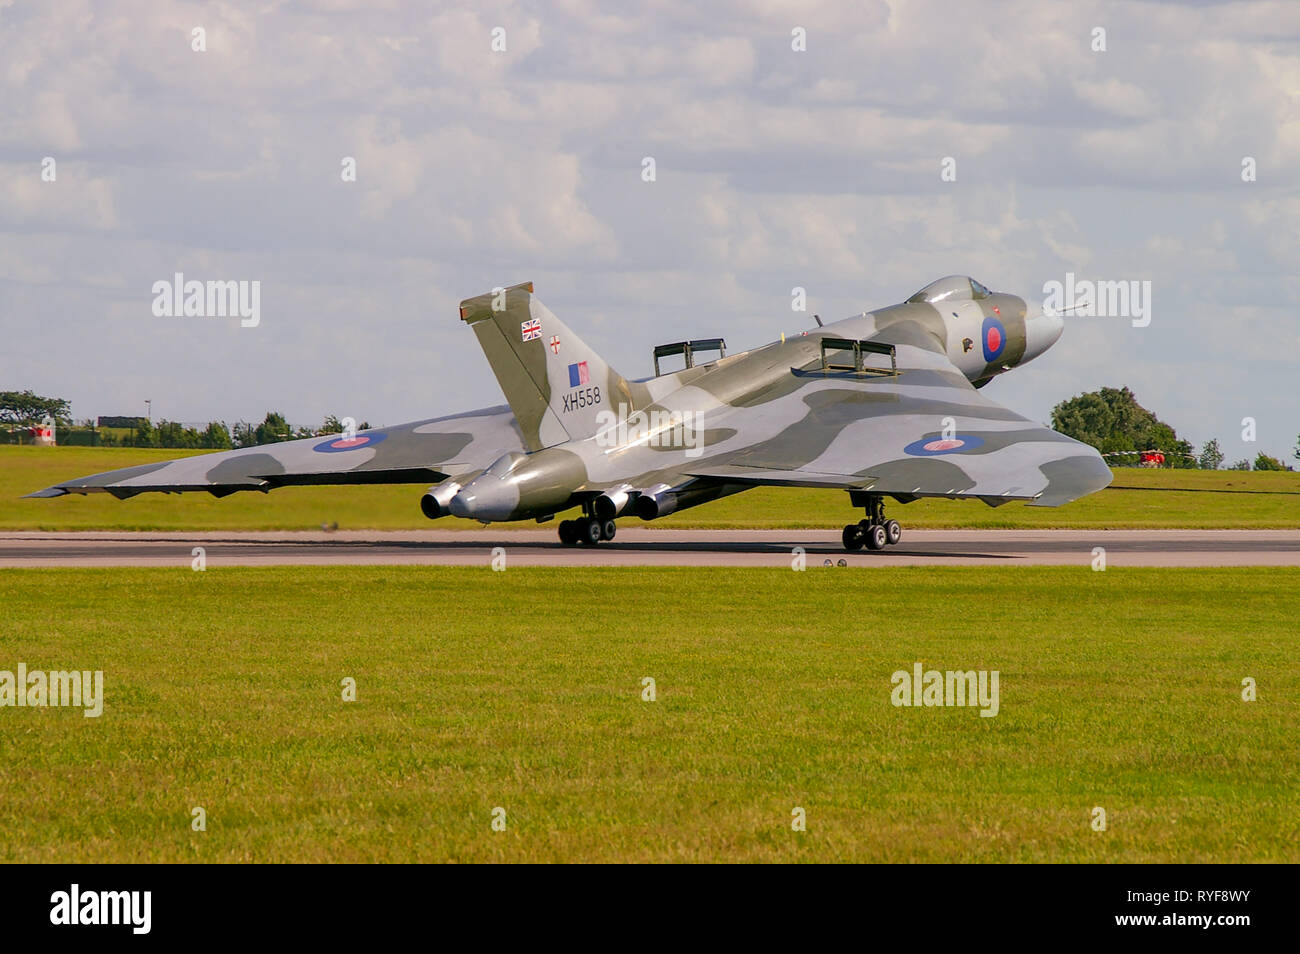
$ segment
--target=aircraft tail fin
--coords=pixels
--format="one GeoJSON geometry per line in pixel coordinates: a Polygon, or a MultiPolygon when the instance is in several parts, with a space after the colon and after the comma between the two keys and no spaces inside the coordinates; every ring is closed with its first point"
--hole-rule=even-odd
{"type": "Polygon", "coordinates": [[[597,434],[599,414],[603,411],[626,415],[650,403],[646,388],[621,376],[534,296],[532,282],[501,288],[460,302],[460,316],[474,331],[522,431],[526,447],[531,451],[573,440],[584,440],[597,434]]]}

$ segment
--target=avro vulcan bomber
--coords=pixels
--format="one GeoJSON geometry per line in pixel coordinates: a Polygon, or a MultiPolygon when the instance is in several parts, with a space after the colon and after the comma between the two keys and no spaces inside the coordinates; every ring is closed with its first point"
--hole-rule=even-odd
{"type": "Polygon", "coordinates": [[[1113,475],[1095,450],[987,399],[980,389],[995,377],[1039,356],[1059,339],[1064,322],[1014,295],[994,292],[966,276],[951,276],[931,283],[902,303],[866,312],[743,352],[727,354],[722,339],[703,339],[659,346],[654,357],[680,356],[686,367],[637,381],[620,375],[536,298],[529,282],[463,300],[459,315],[477,337],[508,404],[395,426],[245,448],[122,469],[57,484],[32,496],[106,492],[124,499],[147,491],[230,493],[311,484],[430,483],[419,504],[426,517],[457,516],[490,522],[552,519],[574,509],[581,514],[557,524],[563,544],[595,545],[614,538],[618,519],[634,516],[646,521],[760,486],[840,488],[866,516],[842,529],[845,548],[879,550],[901,539],[901,524],[885,514],[886,499],[904,504],[923,497],[976,498],[994,507],[1017,500],[1036,506],[1058,506],[1105,487],[1113,475]]]}

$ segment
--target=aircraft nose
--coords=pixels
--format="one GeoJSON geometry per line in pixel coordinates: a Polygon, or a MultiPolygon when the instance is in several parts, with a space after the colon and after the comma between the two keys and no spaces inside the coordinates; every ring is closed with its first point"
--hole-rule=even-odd
{"type": "Polygon", "coordinates": [[[1026,344],[1025,353],[1020,363],[1029,361],[1046,351],[1060,338],[1064,327],[1063,317],[1055,314],[1038,312],[1027,316],[1025,321],[1026,335],[1026,344]]]}

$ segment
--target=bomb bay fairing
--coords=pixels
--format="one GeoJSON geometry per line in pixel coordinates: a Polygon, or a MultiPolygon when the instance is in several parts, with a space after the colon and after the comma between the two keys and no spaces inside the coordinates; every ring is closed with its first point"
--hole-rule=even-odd
{"type": "Polygon", "coordinates": [[[419,505],[430,519],[453,514],[486,522],[548,519],[576,508],[582,515],[559,523],[560,541],[592,545],[614,538],[617,518],[633,513],[644,521],[759,486],[842,488],[866,518],[843,527],[846,549],[880,549],[901,539],[901,525],[883,513],[886,497],[904,504],[921,497],[976,498],[994,507],[1017,499],[1040,507],[1061,505],[1107,486],[1113,476],[1096,450],[995,404],[977,389],[1044,352],[1060,337],[1063,322],[1013,295],[993,292],[966,276],[950,276],[932,283],[901,303],[848,318],[741,353],[727,355],[719,338],[660,348],[685,356],[686,368],[639,381],[618,374],[535,297],[529,282],[463,300],[459,314],[474,332],[509,404],[401,425],[253,447],[127,468],[60,483],[30,496],[106,492],[123,499],[148,491],[229,493],[310,484],[431,483],[419,505]],[[696,365],[696,351],[721,351],[718,359],[696,365]]]}

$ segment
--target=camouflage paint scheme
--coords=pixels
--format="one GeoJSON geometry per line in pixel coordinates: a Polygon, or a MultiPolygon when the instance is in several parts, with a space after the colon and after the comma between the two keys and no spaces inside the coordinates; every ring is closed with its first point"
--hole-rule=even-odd
{"type": "Polygon", "coordinates": [[[604,513],[658,515],[760,485],[838,487],[851,491],[854,504],[884,495],[905,502],[921,497],[978,498],[994,506],[1016,499],[1042,506],[1057,506],[1107,486],[1113,477],[1097,451],[987,400],[977,388],[1045,351],[1059,338],[1063,323],[1013,295],[992,292],[962,275],[936,280],[903,303],[855,316],[718,361],[642,381],[629,380],[612,369],[533,295],[531,282],[467,299],[459,309],[484,351],[510,405],[341,436],[318,437],[129,468],[60,483],[32,496],[103,491],[125,498],[144,491],[229,493],[298,484],[438,482],[421,502],[427,516],[454,513],[486,522],[546,518],[576,506],[604,513]],[[863,357],[870,370],[827,370],[822,361],[822,338],[862,340],[894,352],[863,357]],[[686,416],[701,428],[625,435],[611,427],[610,415],[641,420],[637,415],[686,416]]]}
{"type": "Polygon", "coordinates": [[[508,406],[496,407],[391,427],[358,431],[353,442],[338,434],[264,445],[120,469],[61,483],[30,496],[57,496],[67,493],[106,492],[123,499],[147,491],[176,492],[206,491],[220,497],[239,490],[267,491],[282,486],[320,484],[426,483],[456,473],[478,470],[507,451],[523,449],[522,437],[508,406]]]}

